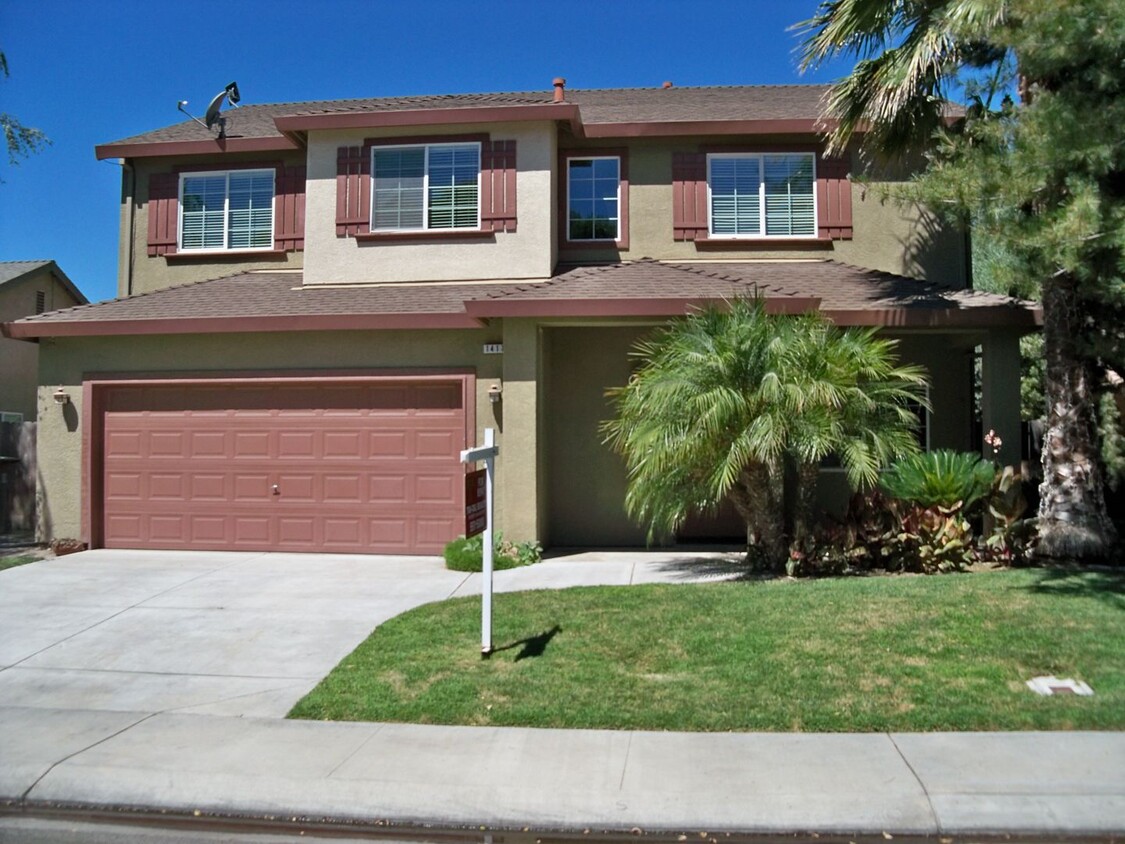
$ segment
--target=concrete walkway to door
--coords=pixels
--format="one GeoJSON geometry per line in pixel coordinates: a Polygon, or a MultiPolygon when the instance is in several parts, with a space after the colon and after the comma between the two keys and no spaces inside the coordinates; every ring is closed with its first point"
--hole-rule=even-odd
{"type": "MultiPolygon", "coordinates": [[[[433,725],[286,721],[284,712],[380,622],[418,604],[476,591],[480,578],[446,571],[436,559],[270,554],[228,554],[95,551],[0,572],[0,841],[22,839],[31,824],[106,816],[180,826],[211,821],[317,833],[455,830],[466,843],[494,830],[553,831],[580,837],[591,831],[666,833],[668,840],[757,832],[807,842],[827,833],[867,841],[902,836],[998,835],[1111,838],[1125,832],[1125,733],[711,734],[455,727],[433,725]]],[[[578,554],[497,575],[498,590],[726,578],[738,572],[722,555],[662,554],[578,554]]]]}

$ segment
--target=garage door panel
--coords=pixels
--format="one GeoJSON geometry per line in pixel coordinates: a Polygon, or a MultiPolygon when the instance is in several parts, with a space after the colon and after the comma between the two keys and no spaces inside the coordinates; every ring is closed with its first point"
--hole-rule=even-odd
{"type": "Polygon", "coordinates": [[[453,508],[457,506],[459,489],[463,484],[455,483],[454,479],[447,475],[419,475],[415,478],[413,499],[422,504],[443,504],[453,508]]]}
{"type": "Polygon", "coordinates": [[[271,528],[272,518],[265,516],[254,517],[242,515],[236,516],[229,520],[232,528],[234,542],[240,545],[252,545],[257,546],[271,543],[271,528]]]}
{"type": "Polygon", "coordinates": [[[323,458],[328,459],[346,459],[357,460],[364,459],[364,439],[362,431],[356,430],[352,431],[326,430],[323,434],[323,458]]]}
{"type": "Polygon", "coordinates": [[[369,454],[371,458],[408,457],[408,451],[409,439],[405,431],[397,430],[382,429],[369,433],[368,440],[369,454]]]}
{"type": "Polygon", "coordinates": [[[190,486],[190,500],[195,501],[225,502],[230,500],[231,480],[227,475],[218,473],[207,474],[198,473],[187,476],[190,486]]]}
{"type": "Polygon", "coordinates": [[[140,500],[142,496],[142,474],[135,472],[115,472],[106,476],[104,494],[107,499],[120,500],[140,500]]]}
{"type": "Polygon", "coordinates": [[[208,542],[225,542],[227,538],[227,524],[228,520],[220,516],[190,516],[189,521],[191,539],[193,543],[208,542]]]}
{"type": "Polygon", "coordinates": [[[317,457],[317,436],[315,431],[308,430],[306,431],[287,431],[278,435],[278,443],[277,458],[283,460],[297,458],[311,459],[317,457]]]}
{"type": "Polygon", "coordinates": [[[284,473],[277,475],[277,484],[278,490],[276,494],[284,502],[294,502],[311,503],[319,500],[316,489],[316,477],[311,474],[284,473]]]}
{"type": "Polygon", "coordinates": [[[233,503],[250,503],[266,501],[269,497],[271,492],[270,474],[262,472],[246,474],[240,473],[233,475],[233,503]]]}
{"type": "Polygon", "coordinates": [[[278,544],[283,547],[296,545],[302,547],[312,547],[316,541],[315,531],[316,520],[310,516],[295,517],[291,516],[284,516],[278,519],[278,544]]]}
{"type": "Polygon", "coordinates": [[[269,432],[261,430],[240,431],[236,430],[233,435],[234,443],[234,452],[244,458],[251,458],[255,457],[266,458],[271,457],[271,438],[269,432]]]}
{"type": "Polygon", "coordinates": [[[435,459],[443,460],[448,458],[457,451],[459,457],[459,450],[456,446],[456,435],[454,431],[442,430],[440,431],[419,431],[414,434],[413,441],[412,456],[419,459],[435,459]]]}
{"type": "Polygon", "coordinates": [[[151,514],[147,520],[147,533],[154,541],[178,543],[185,542],[189,535],[186,529],[189,517],[179,514],[151,514]]]}
{"type": "Polygon", "coordinates": [[[323,502],[334,503],[358,504],[363,503],[362,490],[363,484],[359,474],[333,474],[324,476],[322,498],[323,502]]]}
{"type": "Polygon", "coordinates": [[[109,547],[285,549],[312,551],[322,548],[387,553],[434,553],[460,531],[463,472],[458,453],[466,445],[461,383],[356,383],[327,385],[111,388],[105,395],[103,486],[104,542],[109,547]]]}
{"type": "MultiPolygon", "coordinates": [[[[180,473],[153,473],[148,474],[148,498],[155,500],[163,499],[176,501],[185,499],[185,476],[180,473]]],[[[193,490],[192,498],[196,497],[193,490]]]]}

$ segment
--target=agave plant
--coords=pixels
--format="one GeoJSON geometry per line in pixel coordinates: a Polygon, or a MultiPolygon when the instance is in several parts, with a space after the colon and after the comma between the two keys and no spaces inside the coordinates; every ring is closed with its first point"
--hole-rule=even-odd
{"type": "Polygon", "coordinates": [[[893,497],[925,508],[938,507],[948,510],[958,508],[966,512],[990,493],[996,473],[995,465],[974,454],[949,450],[940,450],[907,456],[894,463],[879,481],[884,492],[893,497]]]}

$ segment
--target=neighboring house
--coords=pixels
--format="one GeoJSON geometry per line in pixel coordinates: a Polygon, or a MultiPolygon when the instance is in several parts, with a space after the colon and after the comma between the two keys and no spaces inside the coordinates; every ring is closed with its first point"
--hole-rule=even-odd
{"type": "MultiPolygon", "coordinates": [[[[35,493],[35,445],[34,424],[36,419],[39,345],[0,336],[0,532],[29,530],[34,527],[35,493]]],[[[37,261],[0,261],[0,324],[53,310],[88,303],[86,298],[53,260],[37,261]]]]}
{"type": "MultiPolygon", "coordinates": [[[[922,211],[897,207],[857,180],[894,181],[900,171],[822,155],[821,85],[568,91],[558,79],[553,92],[411,97],[251,106],[228,111],[224,137],[190,121],[99,147],[97,157],[123,160],[119,300],[22,319],[6,327],[10,336],[44,340],[41,391],[64,389],[82,421],[73,427],[41,395],[40,444],[44,531],[112,547],[431,553],[463,529],[461,449],[482,441],[484,427],[498,429],[498,521],[506,536],[562,547],[643,544],[643,533],[623,513],[625,479],[621,461],[602,444],[597,424],[609,414],[603,391],[630,377],[629,347],[655,325],[701,304],[757,292],[776,313],[819,309],[842,325],[878,326],[900,341],[903,357],[930,369],[933,407],[923,433],[931,447],[971,447],[973,349],[983,348],[983,426],[1001,432],[1008,460],[1018,460],[1018,335],[1034,329],[1036,313],[1024,303],[971,290],[967,238],[922,211]]],[[[842,477],[828,469],[821,478],[825,500],[842,496],[842,477]]]]}
{"type": "MultiPolygon", "coordinates": [[[[51,311],[88,303],[87,299],[53,260],[35,261],[0,261],[0,324],[51,311]]],[[[36,421],[39,347],[35,344],[0,337],[0,421],[36,421]]]]}

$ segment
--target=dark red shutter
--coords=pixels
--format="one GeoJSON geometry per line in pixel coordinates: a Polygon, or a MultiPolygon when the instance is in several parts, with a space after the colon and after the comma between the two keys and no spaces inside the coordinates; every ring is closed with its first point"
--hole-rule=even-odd
{"type": "Polygon", "coordinates": [[[148,202],[146,210],[148,221],[148,256],[159,256],[171,253],[175,253],[178,241],[178,210],[179,176],[175,173],[156,173],[149,176],[148,202]]]}
{"type": "Polygon", "coordinates": [[[304,230],[306,166],[284,166],[278,168],[275,187],[274,214],[274,249],[287,251],[304,250],[304,230]]]}
{"type": "Polygon", "coordinates": [[[336,231],[337,237],[353,236],[370,230],[370,149],[366,147],[339,147],[338,152],[336,231]]]}
{"type": "Polygon", "coordinates": [[[848,160],[839,158],[825,158],[818,161],[817,174],[818,237],[826,239],[851,239],[853,235],[852,217],[851,184],[847,177],[850,167],[848,160]]]}
{"type": "Polygon", "coordinates": [[[484,231],[505,232],[515,232],[517,223],[516,204],[516,140],[484,141],[481,146],[481,226],[484,231]]]}
{"type": "Polygon", "coordinates": [[[707,239],[708,233],[707,184],[707,165],[705,152],[695,153],[673,153],[673,231],[674,239],[691,241],[707,239]]]}

